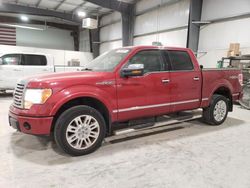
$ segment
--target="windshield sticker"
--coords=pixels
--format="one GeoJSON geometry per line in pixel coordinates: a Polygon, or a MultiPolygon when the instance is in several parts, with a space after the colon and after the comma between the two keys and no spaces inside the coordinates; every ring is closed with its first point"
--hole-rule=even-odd
{"type": "Polygon", "coordinates": [[[116,53],[128,53],[130,51],[126,49],[119,49],[121,50],[117,50],[116,53]]]}

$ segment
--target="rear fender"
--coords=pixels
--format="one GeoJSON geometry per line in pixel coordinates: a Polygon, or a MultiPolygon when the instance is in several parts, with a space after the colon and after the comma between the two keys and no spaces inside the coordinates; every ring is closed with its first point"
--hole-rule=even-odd
{"type": "MultiPolygon", "coordinates": [[[[223,79],[219,81],[221,82],[220,83],[216,83],[212,90],[211,91],[208,98],[208,101],[204,101],[202,105],[202,107],[206,107],[209,106],[209,105],[211,101],[212,97],[216,92],[217,91],[221,88],[225,88],[229,90],[230,94],[230,100],[232,100],[232,98],[233,88],[231,84],[228,80],[224,79],[223,79]]],[[[232,104],[232,101],[229,102],[232,104]]]]}

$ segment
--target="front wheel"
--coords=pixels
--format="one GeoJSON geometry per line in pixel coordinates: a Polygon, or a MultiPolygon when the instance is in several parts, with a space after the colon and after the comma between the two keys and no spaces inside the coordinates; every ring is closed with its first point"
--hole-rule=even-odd
{"type": "Polygon", "coordinates": [[[81,106],[72,107],[64,112],[60,116],[56,122],[54,133],[54,137],[57,144],[62,150],[71,155],[76,156],[85,155],[93,152],[100,147],[105,136],[106,131],[106,127],[104,119],[102,115],[95,109],[88,106],[81,105],[81,106]]]}
{"type": "Polygon", "coordinates": [[[203,121],[208,124],[213,125],[219,125],[223,123],[226,119],[228,114],[229,105],[228,104],[228,99],[225,97],[224,96],[215,94],[214,96],[213,94],[211,101],[210,106],[204,109],[203,110],[203,121]]]}

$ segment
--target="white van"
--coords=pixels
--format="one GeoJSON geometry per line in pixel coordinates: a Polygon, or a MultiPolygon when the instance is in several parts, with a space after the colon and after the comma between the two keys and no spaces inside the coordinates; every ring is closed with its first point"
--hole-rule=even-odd
{"type": "Polygon", "coordinates": [[[52,55],[46,54],[42,54],[34,53],[36,54],[28,53],[9,53],[7,54],[3,54],[0,58],[0,91],[3,92],[6,90],[12,90],[15,88],[17,80],[18,80],[23,77],[36,75],[40,74],[56,72],[73,71],[80,71],[82,67],[76,66],[78,67],[60,66],[54,66],[54,60],[52,55]]]}

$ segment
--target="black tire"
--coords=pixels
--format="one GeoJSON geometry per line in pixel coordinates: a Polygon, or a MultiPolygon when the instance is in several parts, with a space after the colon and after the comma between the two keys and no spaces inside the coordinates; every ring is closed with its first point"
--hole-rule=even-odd
{"type": "MultiPolygon", "coordinates": [[[[73,156],[79,156],[88,154],[93,152],[98,149],[101,145],[105,137],[106,131],[106,125],[103,117],[100,113],[100,112],[93,108],[88,106],[83,105],[79,105],[71,108],[62,113],[57,120],[55,126],[54,133],[54,137],[56,142],[60,149],[69,154],[73,156]],[[85,116],[85,115],[93,117],[97,122],[99,125],[99,134],[93,145],[85,149],[77,149],[71,146],[69,142],[67,140],[67,133],[68,135],[67,129],[73,121],[76,118],[81,116],[85,116]]],[[[74,135],[79,135],[75,133],[74,133],[74,135]]]]}
{"type": "Polygon", "coordinates": [[[215,94],[214,96],[213,94],[209,107],[203,109],[203,116],[202,118],[204,123],[211,125],[220,125],[226,120],[228,113],[229,106],[229,102],[227,98],[221,95],[219,95],[215,94]],[[222,120],[217,120],[214,114],[216,104],[221,101],[224,101],[226,105],[225,114],[222,120]]]}

